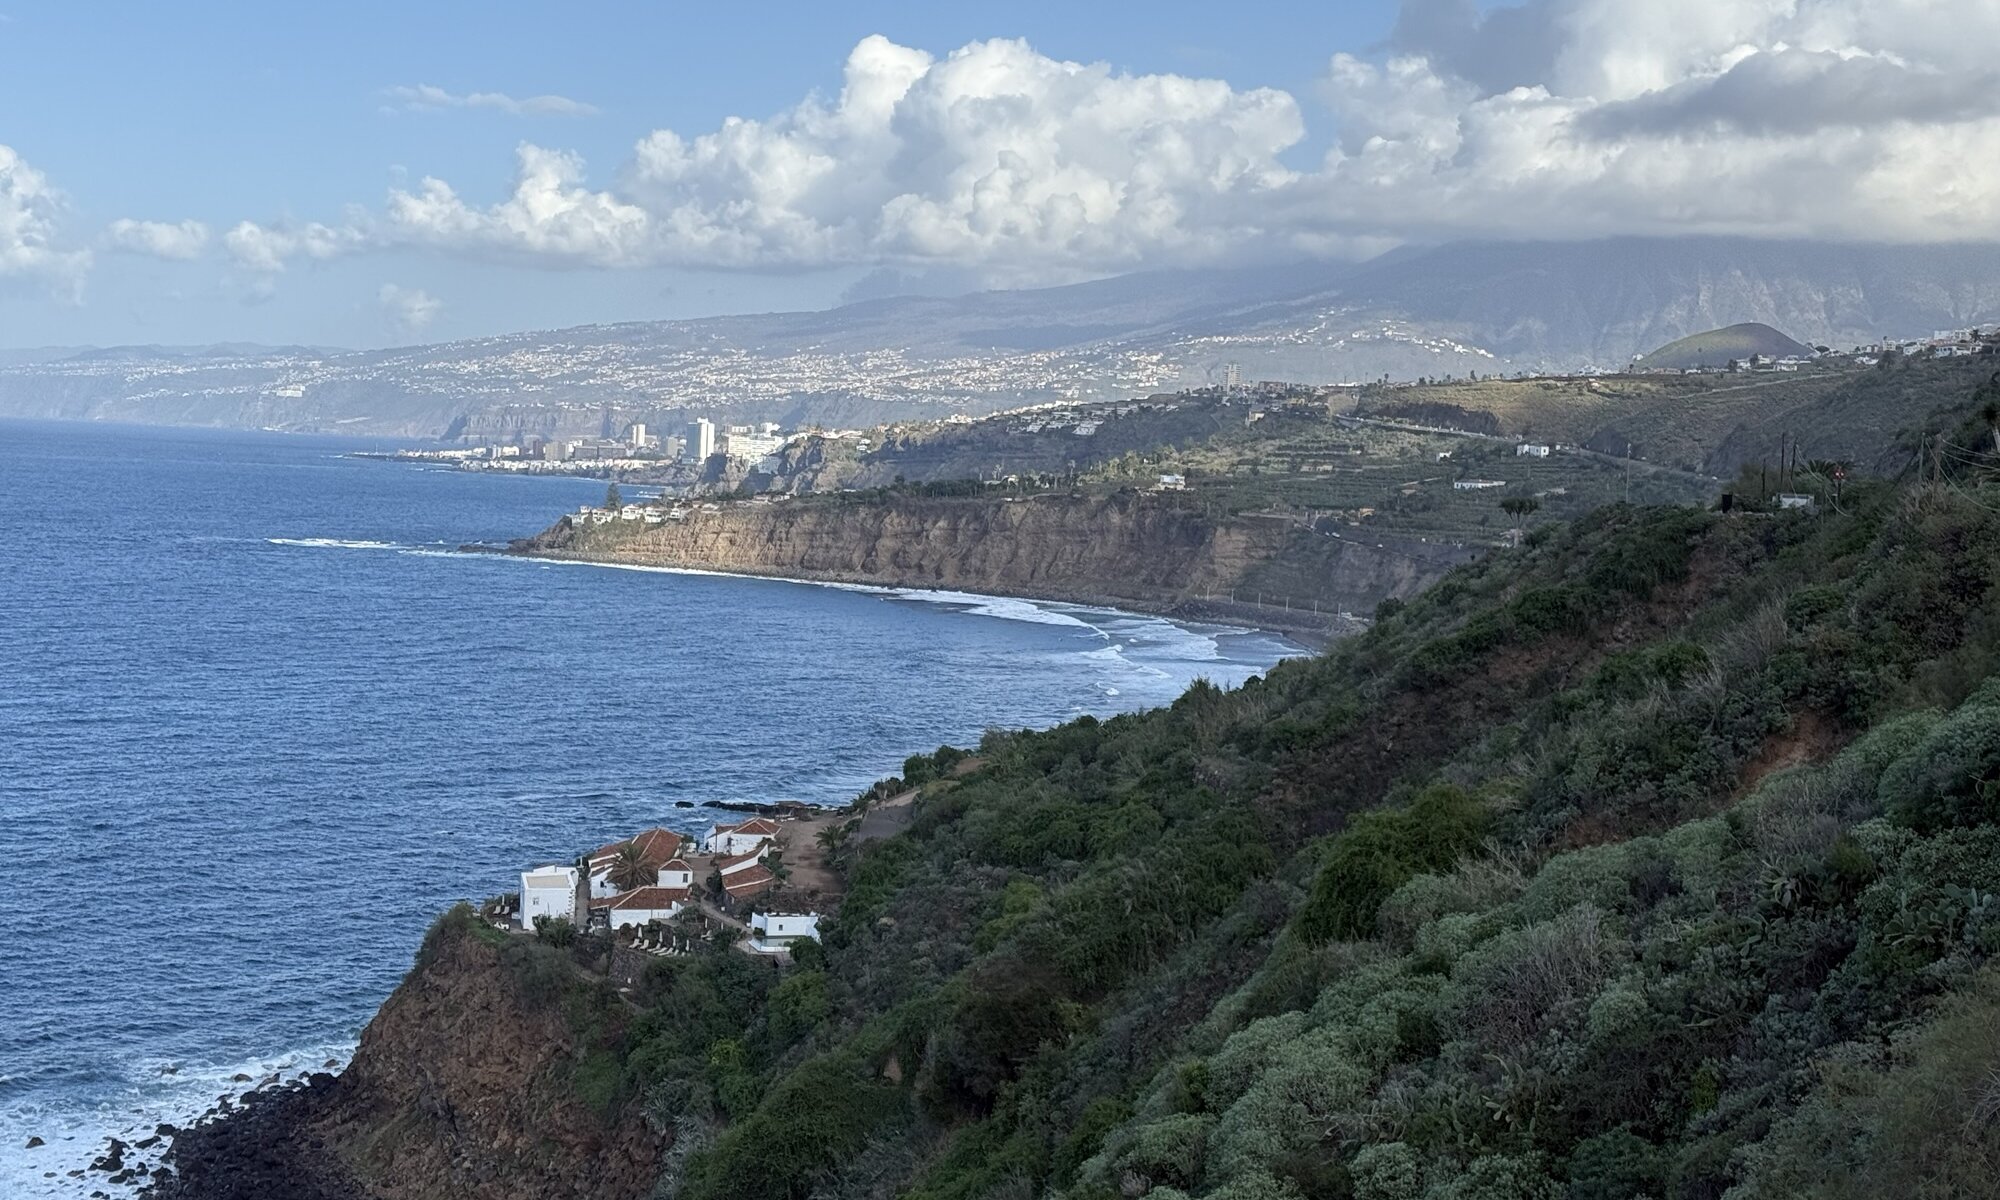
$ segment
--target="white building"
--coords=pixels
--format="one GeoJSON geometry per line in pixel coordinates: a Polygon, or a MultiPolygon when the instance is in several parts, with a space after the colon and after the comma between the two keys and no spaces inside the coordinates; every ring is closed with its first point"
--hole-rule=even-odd
{"type": "Polygon", "coordinates": [[[1176,473],[1163,473],[1158,476],[1158,489],[1165,491],[1177,491],[1184,490],[1186,482],[1184,475],[1176,473]]]}
{"type": "Polygon", "coordinates": [[[661,866],[658,872],[657,882],[660,887],[669,888],[691,889],[693,885],[693,874],[690,866],[683,858],[675,857],[661,866]]]}
{"type": "Polygon", "coordinates": [[[618,895],[619,890],[611,881],[610,876],[627,845],[637,845],[642,857],[650,869],[657,872],[667,863],[678,859],[683,852],[684,840],[680,834],[659,827],[645,831],[631,838],[602,847],[588,856],[589,894],[596,899],[618,895]]]}
{"type": "Polygon", "coordinates": [[[712,826],[703,840],[702,849],[707,853],[724,856],[739,856],[754,850],[767,840],[775,837],[778,831],[777,823],[767,818],[759,817],[738,824],[728,825],[717,824],[712,826]]]}
{"type": "Polygon", "coordinates": [[[1453,481],[1454,490],[1483,490],[1508,486],[1504,480],[1467,479],[1453,481]]]}
{"type": "Polygon", "coordinates": [[[641,887],[595,903],[591,907],[606,911],[610,928],[614,929],[672,919],[686,904],[690,894],[687,888],[641,887]]]}
{"type": "Polygon", "coordinates": [[[705,461],[716,452],[716,436],[715,427],[712,421],[702,417],[688,424],[685,442],[684,457],[697,461],[705,461]]]}
{"type": "Polygon", "coordinates": [[[634,423],[630,430],[629,442],[634,451],[643,450],[650,445],[650,440],[647,427],[644,423],[634,423]]]}
{"type": "Polygon", "coordinates": [[[1816,500],[1811,494],[1780,493],[1775,496],[1781,510],[1803,510],[1809,512],[1816,511],[1816,500]]]}
{"type": "Polygon", "coordinates": [[[1516,448],[1517,457],[1529,457],[1546,458],[1550,456],[1551,447],[1545,444],[1521,443],[1516,448]]]}
{"type": "MultiPolygon", "coordinates": [[[[723,451],[730,459],[746,462],[755,462],[776,453],[783,448],[786,438],[775,432],[765,433],[747,426],[731,427],[724,440],[723,451]]],[[[768,424],[763,428],[776,429],[768,424]]]]}
{"type": "Polygon", "coordinates": [[[819,914],[813,913],[794,914],[790,913],[753,913],[749,922],[753,949],[765,952],[779,951],[798,941],[804,940],[819,941],[817,925],[819,914]]]}
{"type": "Polygon", "coordinates": [[[520,879],[520,917],[523,928],[533,929],[537,917],[568,920],[580,930],[584,925],[587,915],[585,895],[579,871],[573,866],[550,864],[523,872],[520,879]]]}

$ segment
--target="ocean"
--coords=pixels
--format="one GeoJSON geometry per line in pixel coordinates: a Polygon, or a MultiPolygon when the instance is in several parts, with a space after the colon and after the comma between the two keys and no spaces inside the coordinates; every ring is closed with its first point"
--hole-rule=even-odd
{"type": "Polygon", "coordinates": [[[712,814],[675,803],[732,800],[843,802],[920,750],[975,743],[986,728],[1036,727],[1165,703],[1197,677],[1233,685],[1299,648],[1270,635],[1061,604],[552,563],[457,552],[458,545],[527,535],[606,490],[601,482],[491,475],[343,457],[380,444],[330,438],[0,420],[0,859],[8,873],[0,923],[0,1196],[21,1200],[112,1192],[100,1173],[74,1178],[112,1135],[132,1141],[262,1080],[337,1066],[408,965],[425,926],[450,903],[510,891],[522,866],[570,856],[655,823],[695,832],[712,814]]]}

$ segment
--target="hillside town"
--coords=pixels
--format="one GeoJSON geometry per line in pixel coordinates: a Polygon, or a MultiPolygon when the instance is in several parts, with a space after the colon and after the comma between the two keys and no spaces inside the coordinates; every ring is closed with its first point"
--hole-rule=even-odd
{"type": "Polygon", "coordinates": [[[786,864],[787,854],[802,837],[808,843],[836,823],[833,817],[810,818],[793,815],[714,822],[699,839],[659,826],[604,845],[573,860],[545,862],[520,872],[518,891],[488,904],[488,919],[511,932],[561,941],[579,932],[606,932],[616,944],[660,956],[686,954],[698,943],[721,936],[749,954],[785,956],[799,940],[818,940],[819,909],[800,903],[796,912],[773,900],[823,905],[830,897],[830,880],[809,851],[796,866],[786,864]]]}

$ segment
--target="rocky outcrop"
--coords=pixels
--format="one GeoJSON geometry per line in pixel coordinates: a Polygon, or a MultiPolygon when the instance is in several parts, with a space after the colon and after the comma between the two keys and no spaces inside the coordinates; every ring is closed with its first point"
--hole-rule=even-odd
{"type": "Polygon", "coordinates": [[[626,1106],[607,1113],[593,1108],[576,1085],[578,1067],[595,1047],[589,1040],[613,1036],[624,1006],[560,953],[522,941],[510,945],[462,911],[444,919],[427,939],[417,965],[366,1028],[352,1062],[338,1077],[319,1075],[301,1085],[254,1095],[239,1108],[218,1114],[177,1136],[168,1162],[176,1174],[148,1191],[153,1200],[263,1200],[278,1196],[313,1200],[543,1200],[555,1196],[634,1200],[651,1193],[663,1142],[626,1106]]]}
{"type": "Polygon", "coordinates": [[[1290,609],[1300,625],[1324,624],[1318,618],[1344,611],[1365,614],[1384,598],[1411,595],[1472,553],[1461,547],[1355,536],[1288,516],[1213,518],[1185,495],[1126,492],[1108,496],[1049,494],[1026,497],[833,499],[695,506],[681,520],[575,525],[567,517],[540,535],[512,544],[516,553],[838,582],[960,590],[1172,612],[1188,609],[1251,608],[1274,620],[1290,609]]]}

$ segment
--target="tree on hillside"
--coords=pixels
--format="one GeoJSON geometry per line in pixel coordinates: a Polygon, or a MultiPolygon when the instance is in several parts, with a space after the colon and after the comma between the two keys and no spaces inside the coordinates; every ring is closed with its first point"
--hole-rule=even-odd
{"type": "Polygon", "coordinates": [[[1532,497],[1508,497],[1501,501],[1500,506],[1509,516],[1520,517],[1533,513],[1539,509],[1539,501],[1532,497]]]}
{"type": "Polygon", "coordinates": [[[653,885],[658,879],[657,869],[650,863],[636,843],[627,843],[621,848],[608,873],[608,877],[613,886],[622,891],[653,885]]]}
{"type": "Polygon", "coordinates": [[[619,487],[615,481],[608,485],[604,506],[608,509],[616,509],[622,507],[622,499],[619,487]]]}

